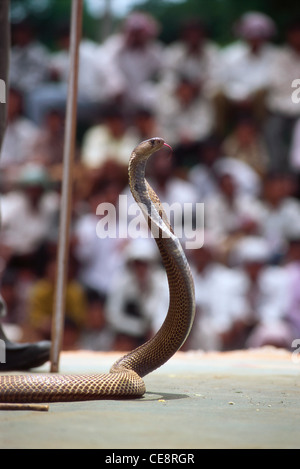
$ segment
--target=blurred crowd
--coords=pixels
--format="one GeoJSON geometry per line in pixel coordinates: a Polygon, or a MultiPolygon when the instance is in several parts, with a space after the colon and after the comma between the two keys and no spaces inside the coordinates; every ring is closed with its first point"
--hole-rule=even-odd
{"type": "MultiPolygon", "coordinates": [[[[69,262],[66,293],[64,349],[130,350],[152,336],[162,324],[168,307],[168,284],[154,240],[149,237],[99,236],[99,221],[108,224],[110,215],[118,228],[129,220],[120,203],[121,195],[130,198],[127,176],[128,161],[133,147],[147,138],[161,136],[173,147],[173,154],[163,148],[149,161],[147,178],[162,201],[169,204],[204,203],[204,226],[196,226],[204,235],[203,246],[185,250],[194,275],[197,308],[194,325],[184,350],[228,350],[268,345],[291,348],[293,340],[300,337],[300,19],[293,19],[286,26],[284,41],[278,45],[276,23],[261,12],[247,12],[233,26],[232,43],[224,47],[217,44],[202,21],[197,18],[183,22],[175,41],[164,45],[159,39],[161,25],[147,13],[133,12],[124,21],[120,29],[100,44],[82,37],[79,54],[77,146],[75,156],[69,262]],[[105,202],[116,210],[107,214],[98,209],[105,202]]],[[[69,28],[61,24],[54,33],[56,48],[51,52],[39,40],[31,23],[12,24],[12,37],[7,128],[1,155],[2,226],[0,240],[1,292],[7,304],[6,327],[21,340],[50,339],[55,287],[61,192],[65,113],[69,67],[69,28]]],[[[179,226],[184,220],[177,219],[173,222],[179,226]]]]}

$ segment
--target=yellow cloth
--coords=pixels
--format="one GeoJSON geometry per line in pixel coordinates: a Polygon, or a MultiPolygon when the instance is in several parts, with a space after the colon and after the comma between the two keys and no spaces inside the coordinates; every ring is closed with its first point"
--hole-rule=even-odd
{"type": "MultiPolygon", "coordinates": [[[[38,327],[44,319],[48,317],[51,318],[53,313],[53,309],[55,289],[53,284],[49,281],[45,279],[42,279],[37,282],[33,288],[30,300],[29,321],[33,327],[38,327]]],[[[66,290],[65,317],[71,319],[78,327],[82,326],[85,320],[86,306],[86,301],[84,292],[81,286],[76,281],[72,281],[67,284],[66,290]]]]}

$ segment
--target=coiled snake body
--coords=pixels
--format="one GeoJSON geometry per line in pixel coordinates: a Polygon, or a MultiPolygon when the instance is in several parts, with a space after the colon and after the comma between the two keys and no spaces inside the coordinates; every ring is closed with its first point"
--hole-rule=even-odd
{"type": "Polygon", "coordinates": [[[151,372],[163,364],[182,346],[188,335],[192,325],[195,307],[194,292],[194,286],[189,266],[183,250],[168,221],[157,196],[145,179],[145,171],[146,163],[151,154],[160,149],[166,143],[160,138],[152,138],[141,143],[133,150],[129,163],[129,183],[131,191],[136,201],[141,207],[159,249],[168,279],[170,298],[169,309],[164,322],[157,334],[147,342],[121,358],[113,365],[109,373],[90,375],[29,374],[21,375],[0,375],[0,403],[14,403],[57,402],[143,396],[145,392],[145,385],[142,377],[151,372]]]}

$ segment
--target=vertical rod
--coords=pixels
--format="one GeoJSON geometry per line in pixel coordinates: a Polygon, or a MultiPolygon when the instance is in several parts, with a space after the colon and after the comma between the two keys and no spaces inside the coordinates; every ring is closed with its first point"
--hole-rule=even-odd
{"type": "Polygon", "coordinates": [[[10,0],[2,0],[0,4],[0,73],[1,85],[0,120],[0,152],[1,150],[2,143],[5,133],[6,125],[7,109],[8,87],[9,54],[10,48],[10,35],[9,16],[10,0]]]}
{"type": "Polygon", "coordinates": [[[83,0],[72,0],[71,5],[70,56],[70,69],[69,73],[65,128],[64,143],[63,165],[62,188],[61,200],[60,221],[57,260],[57,270],[55,295],[52,324],[52,343],[50,361],[51,359],[51,372],[58,372],[59,368],[59,359],[62,343],[64,327],[66,287],[68,270],[69,248],[70,228],[72,203],[73,168],[76,136],[77,106],[78,71],[79,61],[79,47],[81,38],[82,18],[83,0]]]}
{"type": "MultiPolygon", "coordinates": [[[[7,111],[8,89],[9,64],[10,42],[10,20],[9,16],[10,4],[10,0],[2,0],[0,3],[0,78],[1,82],[0,117],[0,156],[3,141],[4,139],[7,122],[7,111]]],[[[6,313],[6,307],[4,301],[0,293],[0,320],[6,313]]],[[[0,323],[0,338],[2,339],[4,334],[0,323]]],[[[0,208],[0,226],[1,224],[1,206],[0,208]]]]}

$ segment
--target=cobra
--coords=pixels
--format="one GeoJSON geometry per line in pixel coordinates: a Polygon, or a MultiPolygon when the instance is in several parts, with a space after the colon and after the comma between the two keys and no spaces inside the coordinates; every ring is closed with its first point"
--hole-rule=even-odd
{"type": "Polygon", "coordinates": [[[157,244],[168,279],[169,291],[169,307],[165,320],[158,332],[145,343],[119,359],[111,368],[109,373],[105,373],[90,375],[69,375],[46,373],[15,375],[0,375],[0,403],[24,403],[77,401],[129,397],[140,397],[146,392],[145,384],[142,378],[168,361],[184,343],[190,331],[193,322],[195,307],[194,286],[190,268],[183,250],[169,223],[158,197],[145,179],[145,169],[148,158],[155,152],[167,144],[160,138],[152,138],[139,144],[132,152],[129,163],[129,184],[133,196],[142,209],[157,244]]]}

